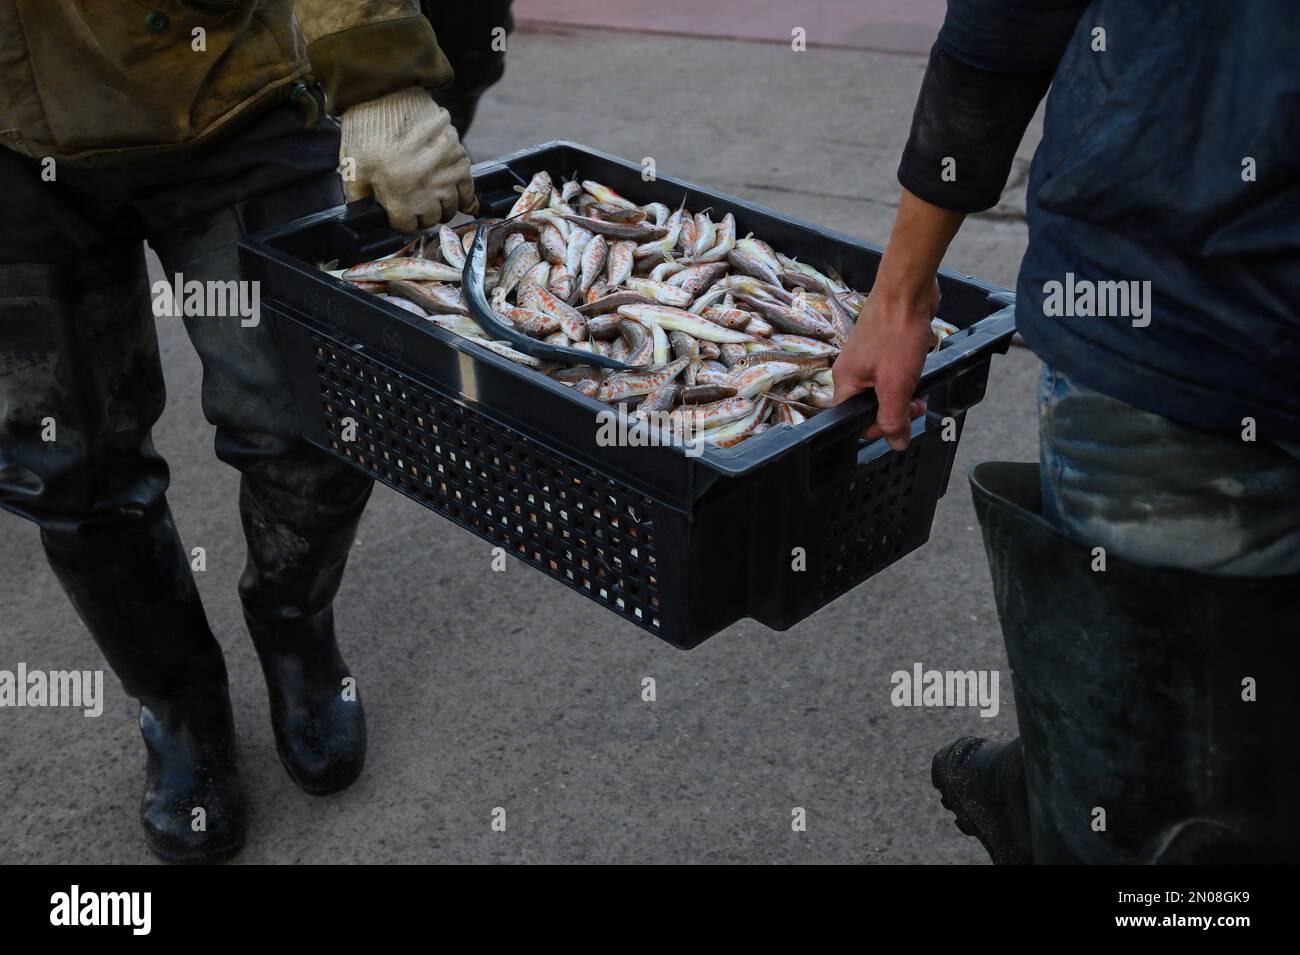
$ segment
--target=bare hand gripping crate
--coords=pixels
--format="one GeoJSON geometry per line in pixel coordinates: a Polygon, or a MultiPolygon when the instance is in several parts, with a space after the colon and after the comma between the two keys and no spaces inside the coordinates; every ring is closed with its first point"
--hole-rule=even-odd
{"type": "MultiPolygon", "coordinates": [[[[359,214],[338,208],[258,234],[240,242],[245,276],[261,282],[263,318],[275,321],[307,439],[677,647],[691,648],[744,616],[783,631],[927,541],[938,499],[945,491],[958,441],[942,439],[942,418],[952,416],[958,436],[967,410],[984,396],[992,354],[1005,353],[1015,328],[1010,295],[971,277],[941,272],[942,318],[962,329],[927,359],[922,381],[931,412],[915,424],[912,446],[903,454],[857,437],[874,416],[874,396],[865,394],[793,428],[773,429],[728,450],[711,448],[692,458],[680,446],[612,447],[597,444],[597,413],[610,407],[325,274],[313,263],[337,258],[343,267],[391,253],[403,244],[378,209],[359,214]],[[343,441],[342,419],[356,421],[356,440],[343,441]]],[[[601,181],[634,201],[689,205],[735,215],[738,236],[752,231],[781,251],[817,267],[833,266],[853,288],[871,288],[881,248],[664,175],[645,183],[639,165],[568,142],[552,142],[473,167],[484,215],[503,215],[517,197],[512,189],[545,168],[556,183],[576,175],[601,181]]]]}

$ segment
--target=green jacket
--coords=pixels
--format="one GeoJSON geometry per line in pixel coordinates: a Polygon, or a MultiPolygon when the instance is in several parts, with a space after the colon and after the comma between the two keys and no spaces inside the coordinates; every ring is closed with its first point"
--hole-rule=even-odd
{"type": "Polygon", "coordinates": [[[414,84],[437,88],[451,81],[452,71],[417,0],[11,0],[0,4],[0,144],[31,156],[75,161],[179,149],[201,144],[272,104],[287,99],[294,84],[314,79],[325,87],[328,111],[338,114],[350,106],[414,84]]]}

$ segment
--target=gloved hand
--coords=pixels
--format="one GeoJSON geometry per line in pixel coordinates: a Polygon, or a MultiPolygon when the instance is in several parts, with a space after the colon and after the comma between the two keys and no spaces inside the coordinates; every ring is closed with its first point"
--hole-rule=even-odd
{"type": "Polygon", "coordinates": [[[386,210],[392,227],[403,234],[430,227],[453,218],[458,209],[474,215],[478,208],[467,155],[445,109],[436,105],[423,87],[415,86],[351,107],[342,113],[341,165],[346,199],[350,202],[373,195],[386,210]]]}

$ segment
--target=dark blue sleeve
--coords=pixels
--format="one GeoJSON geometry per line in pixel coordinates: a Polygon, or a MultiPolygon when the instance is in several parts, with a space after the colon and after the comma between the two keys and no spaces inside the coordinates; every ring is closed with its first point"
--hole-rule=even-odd
{"type": "Polygon", "coordinates": [[[1093,0],[949,0],[947,13],[938,37],[938,46],[947,54],[962,63],[983,71],[1006,73],[1054,72],[1080,19],[1093,0]]]}
{"type": "Polygon", "coordinates": [[[995,206],[1004,188],[1015,152],[1078,24],[1093,0],[949,0],[948,12],[928,64],[898,174],[901,185],[927,202],[966,214],[995,206]]]}

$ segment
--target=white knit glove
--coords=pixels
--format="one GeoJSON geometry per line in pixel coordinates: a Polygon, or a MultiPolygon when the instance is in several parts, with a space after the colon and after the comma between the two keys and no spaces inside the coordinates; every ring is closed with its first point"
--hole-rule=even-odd
{"type": "Polygon", "coordinates": [[[341,165],[346,199],[350,202],[373,195],[387,212],[391,226],[398,232],[409,233],[449,220],[460,210],[472,214],[478,211],[468,157],[446,110],[436,105],[423,87],[413,87],[353,106],[344,112],[341,119],[341,165]]]}

